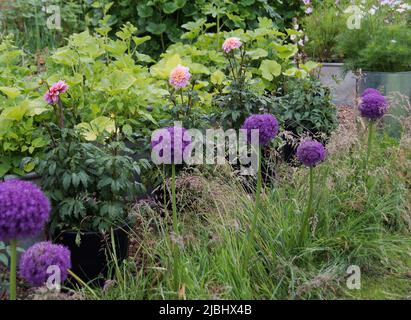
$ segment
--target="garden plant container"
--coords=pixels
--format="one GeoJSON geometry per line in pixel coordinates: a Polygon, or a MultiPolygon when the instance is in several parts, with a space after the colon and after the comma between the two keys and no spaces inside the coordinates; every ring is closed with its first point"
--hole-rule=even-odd
{"type": "MultiPolygon", "coordinates": [[[[128,257],[129,237],[128,233],[129,227],[125,226],[113,230],[115,249],[113,250],[111,237],[109,233],[105,234],[94,232],[82,232],[80,236],[80,242],[77,244],[78,233],[75,231],[63,231],[52,236],[54,242],[64,245],[70,249],[71,255],[72,269],[73,273],[79,277],[82,281],[96,285],[102,286],[109,275],[109,262],[114,254],[114,250],[117,258],[117,262],[120,263],[128,257]]],[[[77,283],[71,277],[70,282],[77,283]]]]}
{"type": "Polygon", "coordinates": [[[333,103],[337,105],[354,105],[356,93],[356,78],[352,72],[344,72],[344,63],[323,63],[319,74],[319,78],[322,83],[326,86],[330,87],[332,94],[333,99],[333,103]]]}

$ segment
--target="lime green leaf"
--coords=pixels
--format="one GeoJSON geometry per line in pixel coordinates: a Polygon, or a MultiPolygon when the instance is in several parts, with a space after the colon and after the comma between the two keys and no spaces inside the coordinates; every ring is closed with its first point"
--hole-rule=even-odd
{"type": "Polygon", "coordinates": [[[28,103],[29,102],[25,101],[24,102],[17,106],[12,107],[4,109],[0,117],[0,118],[4,119],[9,120],[21,121],[28,110],[28,103]]]}
{"type": "Polygon", "coordinates": [[[307,61],[306,63],[302,64],[301,63],[301,68],[308,72],[308,73],[317,68],[321,65],[320,64],[316,62],[312,61],[307,61]]]}
{"type": "Polygon", "coordinates": [[[5,94],[8,98],[13,99],[15,99],[19,94],[20,96],[20,91],[16,88],[12,87],[0,87],[0,91],[5,94]]]}
{"type": "Polygon", "coordinates": [[[260,66],[259,70],[261,71],[262,75],[263,78],[269,81],[272,81],[274,77],[278,77],[281,73],[281,65],[276,62],[277,61],[271,60],[263,60],[260,66]]]}
{"type": "Polygon", "coordinates": [[[223,72],[219,70],[218,70],[211,74],[210,79],[211,83],[215,85],[221,85],[223,83],[225,76],[223,72]]]}
{"type": "Polygon", "coordinates": [[[113,119],[107,117],[101,116],[93,120],[89,123],[81,123],[77,125],[77,128],[80,129],[84,137],[87,141],[94,141],[103,134],[106,133],[110,134],[114,132],[115,130],[115,123],[113,119]]]}
{"type": "Polygon", "coordinates": [[[248,51],[247,54],[252,58],[250,59],[254,60],[269,56],[268,55],[268,52],[265,50],[261,48],[256,49],[251,51],[248,51]]]}
{"type": "Polygon", "coordinates": [[[156,64],[151,67],[150,71],[153,76],[159,78],[166,79],[168,78],[170,73],[177,65],[182,64],[182,60],[178,54],[176,54],[162,59],[156,64]]]}

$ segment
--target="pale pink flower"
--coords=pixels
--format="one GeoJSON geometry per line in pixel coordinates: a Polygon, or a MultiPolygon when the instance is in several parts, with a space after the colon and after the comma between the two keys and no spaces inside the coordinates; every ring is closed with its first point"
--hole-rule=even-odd
{"type": "Polygon", "coordinates": [[[171,71],[169,79],[169,83],[174,87],[177,89],[186,87],[188,84],[191,77],[191,75],[188,68],[181,65],[179,65],[171,71]]]}
{"type": "Polygon", "coordinates": [[[241,40],[239,38],[235,37],[231,37],[227,39],[226,39],[223,44],[222,47],[223,51],[227,53],[228,53],[234,49],[240,48],[242,44],[241,40]]]}
{"type": "Polygon", "coordinates": [[[45,101],[50,104],[54,104],[58,103],[60,94],[64,93],[68,90],[69,86],[62,80],[61,80],[57,82],[45,93],[44,98],[45,101]]]}

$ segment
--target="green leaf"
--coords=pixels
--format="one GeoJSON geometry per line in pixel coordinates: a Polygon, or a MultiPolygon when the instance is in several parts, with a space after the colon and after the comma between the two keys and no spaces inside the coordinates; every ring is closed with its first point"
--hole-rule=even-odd
{"type": "Polygon", "coordinates": [[[5,94],[8,98],[13,99],[20,95],[20,91],[16,88],[12,87],[0,87],[0,91],[5,94]]]}
{"type": "Polygon", "coordinates": [[[211,83],[215,85],[221,85],[223,83],[225,76],[225,75],[222,71],[218,70],[211,74],[210,79],[211,83]]]}
{"type": "Polygon", "coordinates": [[[158,124],[156,120],[155,120],[151,114],[145,111],[140,110],[139,113],[140,114],[145,118],[155,124],[158,124]]]}
{"type": "Polygon", "coordinates": [[[321,65],[320,64],[316,62],[312,61],[307,61],[306,63],[302,64],[301,63],[301,68],[308,72],[308,73],[317,68],[321,65]]]}
{"type": "Polygon", "coordinates": [[[21,121],[28,110],[28,102],[26,101],[20,104],[20,105],[4,109],[0,117],[2,119],[10,120],[21,121]]]}
{"type": "Polygon", "coordinates": [[[208,68],[204,65],[199,63],[189,63],[188,66],[192,74],[210,74],[210,72],[208,68]]]}
{"type": "Polygon", "coordinates": [[[151,39],[151,37],[150,36],[138,37],[135,36],[132,38],[136,46],[138,46],[147,41],[151,39]]]}
{"type": "Polygon", "coordinates": [[[274,44],[274,46],[277,52],[277,55],[284,60],[287,60],[292,57],[298,52],[298,48],[297,46],[292,44],[282,45],[274,44]]]}
{"type": "Polygon", "coordinates": [[[262,75],[263,78],[269,81],[272,81],[274,77],[278,77],[281,73],[281,65],[276,62],[277,61],[271,60],[263,60],[260,66],[259,70],[261,71],[262,75]]]}
{"type": "Polygon", "coordinates": [[[268,55],[268,52],[265,50],[261,48],[256,49],[251,51],[248,51],[247,54],[252,58],[250,59],[254,60],[269,56],[268,55]]]}
{"type": "Polygon", "coordinates": [[[64,190],[68,190],[69,186],[70,188],[71,181],[71,177],[66,171],[63,176],[62,185],[64,189],[64,190]]]}
{"type": "Polygon", "coordinates": [[[164,13],[169,14],[170,14],[174,12],[180,8],[175,4],[177,3],[172,2],[168,2],[163,5],[163,9],[164,13]]]}
{"type": "Polygon", "coordinates": [[[147,5],[147,3],[143,3],[138,5],[137,6],[138,15],[143,18],[151,17],[153,14],[153,9],[152,7],[147,5]]]}
{"type": "Polygon", "coordinates": [[[182,64],[182,60],[178,54],[176,54],[162,59],[156,64],[151,67],[150,71],[153,76],[159,78],[166,79],[169,77],[170,73],[177,65],[182,64]]]}
{"type": "Polygon", "coordinates": [[[163,33],[167,30],[167,25],[163,23],[158,23],[158,24],[151,22],[149,22],[146,28],[147,31],[153,34],[158,35],[162,34],[163,33]]]}

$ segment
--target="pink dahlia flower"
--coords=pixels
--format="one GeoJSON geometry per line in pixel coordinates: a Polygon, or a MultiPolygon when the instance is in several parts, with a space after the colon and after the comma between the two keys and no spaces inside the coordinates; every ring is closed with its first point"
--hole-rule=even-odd
{"type": "Polygon", "coordinates": [[[222,48],[224,52],[228,53],[234,49],[240,48],[242,44],[241,40],[239,38],[235,37],[230,37],[224,41],[222,48]]]}
{"type": "Polygon", "coordinates": [[[44,98],[45,101],[50,104],[54,104],[58,103],[60,94],[64,93],[68,90],[69,86],[62,80],[61,80],[57,82],[45,93],[44,98]]]}
{"type": "Polygon", "coordinates": [[[171,71],[169,79],[169,83],[174,87],[177,89],[186,87],[188,84],[191,77],[191,75],[188,68],[181,65],[179,65],[171,71]]]}

